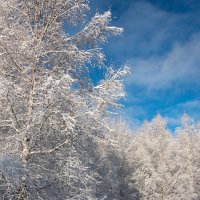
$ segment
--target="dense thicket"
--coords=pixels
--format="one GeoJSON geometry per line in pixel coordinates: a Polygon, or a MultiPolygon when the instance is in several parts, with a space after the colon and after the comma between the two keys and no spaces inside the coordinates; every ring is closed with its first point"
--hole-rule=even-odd
{"type": "Polygon", "coordinates": [[[101,43],[106,42],[108,37],[119,35],[123,29],[110,26],[111,13],[97,14],[89,21],[86,17],[86,13],[89,9],[88,0],[0,0],[0,7],[0,140],[0,198],[6,200],[63,200],[67,199],[82,200],[106,199],[110,200],[149,199],[198,199],[199,194],[200,162],[199,126],[192,124],[187,116],[183,116],[183,125],[178,130],[175,138],[166,128],[164,120],[158,116],[151,122],[145,123],[136,135],[131,134],[124,123],[119,121],[111,122],[112,110],[119,107],[118,100],[125,95],[121,78],[128,72],[128,68],[116,71],[104,65],[105,57],[100,47],[101,43]],[[95,86],[88,76],[91,67],[103,67],[107,73],[95,86]],[[69,35],[67,30],[63,31],[65,21],[69,26],[81,24],[85,28],[73,35],[69,35]]]}

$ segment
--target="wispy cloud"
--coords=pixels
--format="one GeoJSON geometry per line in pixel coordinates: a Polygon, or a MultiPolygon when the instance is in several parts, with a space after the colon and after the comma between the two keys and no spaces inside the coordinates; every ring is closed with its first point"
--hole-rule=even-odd
{"type": "Polygon", "coordinates": [[[116,24],[125,28],[124,38],[119,40],[117,44],[116,41],[113,45],[109,46],[111,51],[117,54],[121,53],[121,56],[137,59],[137,57],[144,58],[156,54],[163,54],[167,51],[173,46],[174,40],[177,42],[181,42],[184,41],[191,36],[191,35],[197,28],[200,23],[200,19],[196,15],[196,13],[186,13],[182,14],[172,13],[167,12],[145,1],[129,1],[129,7],[120,15],[116,24]],[[112,46],[115,45],[115,48],[112,46]]]}
{"type": "Polygon", "coordinates": [[[133,77],[129,78],[128,84],[140,85],[145,87],[149,90],[154,89],[161,89],[172,88],[176,85],[181,86],[191,84],[195,85],[196,84],[200,85],[200,80],[199,76],[200,72],[200,34],[195,34],[192,38],[184,43],[175,43],[172,49],[164,55],[160,56],[154,55],[149,58],[141,60],[133,61],[135,60],[130,60],[130,63],[135,63],[135,68],[133,68],[133,77]]]}

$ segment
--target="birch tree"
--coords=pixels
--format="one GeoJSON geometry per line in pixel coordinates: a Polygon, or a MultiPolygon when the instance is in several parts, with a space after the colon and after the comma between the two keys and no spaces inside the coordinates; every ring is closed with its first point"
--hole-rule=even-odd
{"type": "MultiPolygon", "coordinates": [[[[86,14],[89,9],[88,2],[84,0],[2,0],[0,6],[0,110],[0,132],[1,136],[0,147],[0,199],[50,199],[95,199],[94,190],[96,175],[88,166],[89,160],[85,159],[79,148],[82,140],[95,141],[104,140],[102,129],[108,129],[105,117],[108,109],[119,107],[117,101],[125,95],[121,77],[127,73],[127,68],[117,71],[108,68],[107,77],[94,86],[88,76],[88,66],[96,65],[102,66],[105,57],[98,45],[107,41],[108,37],[119,35],[123,29],[110,26],[111,13],[97,14],[88,22],[86,14]],[[64,20],[71,25],[85,24],[84,29],[73,35],[66,34],[63,29],[64,20]]],[[[81,145],[83,149],[88,146],[81,145]]]]}

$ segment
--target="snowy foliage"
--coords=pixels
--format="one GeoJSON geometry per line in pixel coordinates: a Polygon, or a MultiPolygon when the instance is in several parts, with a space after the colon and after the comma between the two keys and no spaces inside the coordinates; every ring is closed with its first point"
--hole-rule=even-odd
{"type": "Polygon", "coordinates": [[[193,124],[188,116],[184,115],[182,119],[182,127],[177,128],[174,138],[167,128],[165,120],[158,115],[152,122],[147,122],[138,130],[138,134],[135,135],[133,139],[133,143],[130,162],[132,162],[132,166],[135,166],[135,171],[132,175],[140,195],[139,199],[166,200],[176,199],[179,200],[199,199],[200,168],[200,159],[199,154],[200,146],[200,130],[197,125],[193,124]]]}
{"type": "Polygon", "coordinates": [[[88,2],[84,0],[9,0],[0,2],[0,54],[1,58],[0,65],[0,132],[1,136],[0,147],[0,170],[1,174],[0,181],[0,199],[7,199],[81,199],[95,199],[95,192],[98,182],[98,175],[92,167],[91,163],[95,154],[87,149],[107,142],[104,135],[108,131],[106,114],[107,110],[118,105],[117,101],[125,95],[123,85],[120,77],[128,72],[126,68],[116,72],[108,70],[109,76],[94,87],[87,74],[89,64],[101,65],[105,57],[99,46],[102,42],[106,42],[108,37],[119,35],[123,30],[109,25],[111,15],[109,11],[103,14],[96,14],[90,22],[86,22],[86,13],[89,9],[88,2]],[[87,23],[82,31],[71,36],[63,31],[63,22],[73,25],[87,23]],[[74,85],[78,86],[74,90],[74,85]]]}

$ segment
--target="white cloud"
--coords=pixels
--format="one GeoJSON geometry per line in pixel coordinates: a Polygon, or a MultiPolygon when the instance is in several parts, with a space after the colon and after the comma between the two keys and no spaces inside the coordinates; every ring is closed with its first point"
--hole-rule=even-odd
{"type": "Polygon", "coordinates": [[[197,75],[200,71],[200,58],[199,54],[200,46],[200,35],[197,28],[200,24],[200,18],[196,17],[196,13],[184,13],[180,14],[167,12],[145,1],[131,1],[129,8],[121,14],[117,25],[122,25],[125,29],[124,37],[119,39],[107,47],[108,51],[112,52],[119,57],[125,59],[129,58],[127,62],[132,66],[132,76],[127,83],[146,87],[149,90],[171,88],[174,84],[191,83],[195,83],[199,81],[197,75]]]}
{"type": "Polygon", "coordinates": [[[190,22],[195,24],[199,24],[200,20],[196,17],[194,13],[185,13],[183,14],[169,13],[160,9],[161,8],[156,7],[151,4],[144,1],[131,1],[129,8],[120,15],[117,25],[125,27],[125,31],[123,39],[119,39],[117,43],[116,42],[109,47],[112,52],[123,55],[130,57],[141,57],[148,56],[152,54],[156,54],[164,52],[170,47],[174,40],[179,41],[183,40],[190,35],[194,28],[190,22]]]}
{"type": "Polygon", "coordinates": [[[200,109],[200,100],[193,100],[191,101],[187,101],[183,103],[178,104],[177,106],[181,108],[190,109],[200,109]]]}
{"type": "Polygon", "coordinates": [[[174,86],[174,84],[182,84],[180,85],[189,84],[199,84],[200,82],[199,76],[200,72],[200,34],[195,34],[190,40],[183,44],[175,44],[171,51],[166,54],[168,55],[162,56],[153,56],[149,58],[142,60],[138,60],[134,63],[132,59],[128,62],[135,64],[135,68],[133,68],[133,73],[132,73],[134,77],[128,80],[128,84],[134,84],[146,87],[148,90],[157,89],[165,89],[170,88],[174,86]]]}

